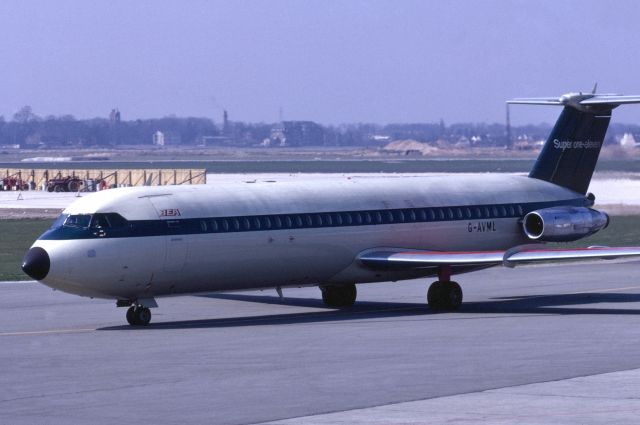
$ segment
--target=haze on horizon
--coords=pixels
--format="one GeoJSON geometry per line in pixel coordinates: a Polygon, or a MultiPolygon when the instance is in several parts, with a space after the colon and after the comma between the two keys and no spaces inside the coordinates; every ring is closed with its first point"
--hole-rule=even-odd
{"type": "MultiPolygon", "coordinates": [[[[106,117],[111,109],[118,106],[124,119],[178,116],[208,116],[220,123],[223,107],[234,121],[277,122],[281,108],[286,120],[311,120],[324,124],[362,122],[383,123],[434,122],[504,122],[505,100],[515,97],[554,96],[570,91],[589,91],[597,80],[600,91],[639,95],[637,41],[640,6],[634,1],[437,1],[350,1],[346,2],[273,0],[265,1],[91,1],[70,0],[44,1],[8,1],[0,3],[1,114],[8,120],[22,105],[30,105],[38,116],[72,114],[77,118],[106,117]]],[[[522,107],[512,110],[513,124],[553,122],[560,110],[546,107],[522,107]]],[[[634,106],[614,111],[614,122],[640,123],[640,109],[634,106]]]]}

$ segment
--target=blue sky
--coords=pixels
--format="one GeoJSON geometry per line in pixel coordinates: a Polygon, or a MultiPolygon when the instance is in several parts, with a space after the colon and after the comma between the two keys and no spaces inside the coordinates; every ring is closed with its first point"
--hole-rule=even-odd
{"type": "MultiPolygon", "coordinates": [[[[640,94],[638,63],[640,3],[629,1],[295,1],[62,1],[3,1],[0,5],[0,114],[8,118],[23,105],[30,104],[38,115],[70,113],[80,118],[107,116],[112,107],[119,107],[125,119],[178,115],[209,116],[220,122],[222,108],[228,108],[231,120],[276,122],[281,107],[286,119],[310,119],[326,124],[349,122],[448,122],[504,122],[505,100],[512,97],[559,95],[568,91],[589,90],[597,80],[601,91],[640,94]]],[[[511,110],[514,123],[553,121],[559,110],[540,107],[522,107],[511,110]]],[[[631,106],[614,112],[616,122],[640,122],[640,108],[631,106]]]]}

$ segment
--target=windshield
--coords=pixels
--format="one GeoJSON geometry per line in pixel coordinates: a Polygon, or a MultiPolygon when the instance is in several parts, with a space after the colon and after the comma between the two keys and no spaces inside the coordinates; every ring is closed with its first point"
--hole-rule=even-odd
{"type": "Polygon", "coordinates": [[[69,215],[67,214],[60,214],[52,224],[50,228],[51,229],[56,229],[62,227],[64,223],[69,215]]]}
{"type": "Polygon", "coordinates": [[[69,215],[63,225],[63,227],[88,228],[91,220],[92,215],[88,214],[79,214],[77,215],[69,215]]]}

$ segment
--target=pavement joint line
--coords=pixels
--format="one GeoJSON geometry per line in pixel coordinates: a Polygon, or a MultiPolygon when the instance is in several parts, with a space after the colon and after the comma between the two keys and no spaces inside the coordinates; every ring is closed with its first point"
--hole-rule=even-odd
{"type": "Polygon", "coordinates": [[[33,335],[65,333],[83,333],[97,331],[93,328],[91,329],[87,328],[85,329],[58,329],[50,330],[30,331],[8,332],[4,332],[0,333],[0,337],[7,336],[20,336],[33,335]]]}
{"type": "MultiPolygon", "coordinates": [[[[414,403],[456,397],[472,397],[487,393],[496,393],[503,391],[515,389],[531,385],[554,383],[559,382],[583,378],[587,378],[623,372],[627,372],[639,370],[638,368],[631,368],[600,373],[581,375],[570,377],[524,383],[484,389],[475,391],[470,391],[423,398],[418,398],[401,401],[358,407],[351,409],[335,410],[304,415],[299,416],[287,417],[271,420],[252,423],[251,425],[278,425],[279,423],[290,422],[296,419],[300,420],[343,413],[367,410],[381,408],[399,409],[404,404],[414,403]]],[[[602,409],[601,411],[592,413],[606,413],[612,411],[639,411],[640,409],[621,409],[613,408],[611,409],[602,409]]],[[[621,398],[625,400],[640,400],[636,398],[621,398]]],[[[512,419],[520,417],[509,414],[508,417],[512,419]]],[[[506,415],[508,414],[497,414],[493,415],[497,417],[506,415]]],[[[566,413],[561,416],[568,416],[573,415],[570,413],[566,413]]],[[[530,396],[531,394],[521,393],[518,395],[523,395],[530,396]]],[[[554,397],[566,397],[561,395],[553,396],[554,397]]],[[[605,399],[621,399],[617,397],[605,399]]]]}

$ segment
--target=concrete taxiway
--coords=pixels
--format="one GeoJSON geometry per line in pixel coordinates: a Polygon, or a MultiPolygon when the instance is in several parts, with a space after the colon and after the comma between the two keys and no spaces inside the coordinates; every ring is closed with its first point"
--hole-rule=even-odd
{"type": "Polygon", "coordinates": [[[613,262],[492,269],[457,277],[465,291],[465,303],[459,312],[434,314],[425,305],[426,280],[358,286],[359,302],[351,309],[341,311],[323,308],[317,288],[285,289],[283,301],[273,291],[189,296],[160,299],[150,327],[133,329],[125,324],[124,312],[109,301],[85,299],[57,292],[33,282],[0,284],[0,423],[31,424],[113,423],[130,420],[169,424],[202,423],[241,424],[274,421],[278,423],[567,423],[637,423],[640,400],[640,300],[639,262],[613,262]]]}

